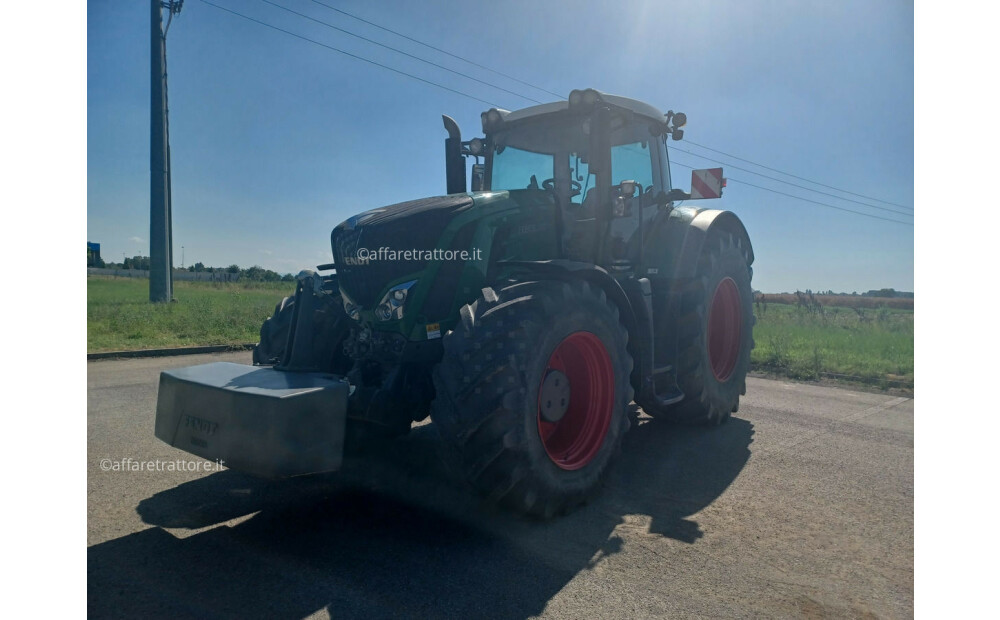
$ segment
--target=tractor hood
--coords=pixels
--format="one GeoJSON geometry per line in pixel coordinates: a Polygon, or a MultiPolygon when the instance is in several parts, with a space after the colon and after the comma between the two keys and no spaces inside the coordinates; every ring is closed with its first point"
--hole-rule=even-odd
{"type": "Polygon", "coordinates": [[[387,283],[400,276],[420,270],[425,266],[426,261],[380,261],[372,258],[382,247],[398,250],[434,250],[444,231],[457,215],[471,208],[475,201],[468,194],[456,194],[404,202],[370,210],[351,217],[335,227],[331,234],[332,252],[341,287],[362,307],[371,307],[378,302],[377,297],[387,283]]]}

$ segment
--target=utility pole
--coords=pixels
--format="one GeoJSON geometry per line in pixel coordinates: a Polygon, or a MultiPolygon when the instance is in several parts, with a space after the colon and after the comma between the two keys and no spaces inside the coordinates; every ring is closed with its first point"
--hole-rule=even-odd
{"type": "Polygon", "coordinates": [[[174,14],[180,13],[184,0],[169,1],[151,0],[151,115],[150,138],[150,261],[149,298],[151,302],[164,302],[172,300],[172,223],[171,187],[165,37],[167,32],[163,29],[162,9],[167,8],[169,17],[167,29],[174,14]]]}

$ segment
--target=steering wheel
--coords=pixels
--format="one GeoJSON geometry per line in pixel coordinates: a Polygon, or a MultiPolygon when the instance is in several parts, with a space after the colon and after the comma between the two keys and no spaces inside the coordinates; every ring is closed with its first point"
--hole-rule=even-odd
{"type": "MultiPolygon", "coordinates": [[[[581,184],[577,180],[570,179],[571,192],[570,197],[575,196],[580,194],[582,190],[581,184]]],[[[551,178],[543,181],[542,186],[545,190],[554,192],[555,188],[555,180],[551,178]]]]}

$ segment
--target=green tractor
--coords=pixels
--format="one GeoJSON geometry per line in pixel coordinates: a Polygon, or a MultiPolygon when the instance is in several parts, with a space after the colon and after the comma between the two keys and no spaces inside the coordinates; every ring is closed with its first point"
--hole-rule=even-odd
{"type": "Polygon", "coordinates": [[[331,234],[333,262],[299,274],[295,295],[283,300],[262,327],[252,367],[217,363],[162,373],[155,434],[172,445],[260,476],[281,477],[339,469],[343,450],[367,436],[406,434],[413,423],[430,416],[451,458],[474,488],[491,500],[519,512],[549,517],[577,506],[598,487],[630,426],[629,407],[633,401],[654,418],[680,423],[714,425],[725,422],[740,404],[752,347],[752,246],[742,222],[732,212],[680,206],[680,201],[721,196],[722,169],[694,171],[691,194],[671,187],[667,138],[682,139],[685,114],[660,111],[645,103],[588,89],[573,91],[567,100],[511,112],[494,108],[482,114],[483,136],[463,142],[457,123],[445,115],[447,194],[373,209],[344,220],[331,234]],[[465,184],[468,157],[474,158],[471,193],[465,184]]]}

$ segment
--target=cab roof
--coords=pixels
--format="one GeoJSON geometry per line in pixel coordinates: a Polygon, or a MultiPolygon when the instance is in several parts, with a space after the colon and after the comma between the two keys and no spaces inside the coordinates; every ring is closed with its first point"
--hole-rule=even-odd
{"type": "MultiPolygon", "coordinates": [[[[657,122],[665,121],[665,115],[657,108],[649,104],[630,98],[608,94],[596,91],[601,101],[618,108],[624,109],[657,122]]],[[[569,101],[558,101],[528,107],[513,111],[499,110],[505,122],[515,122],[538,116],[569,110],[569,101]]]]}

